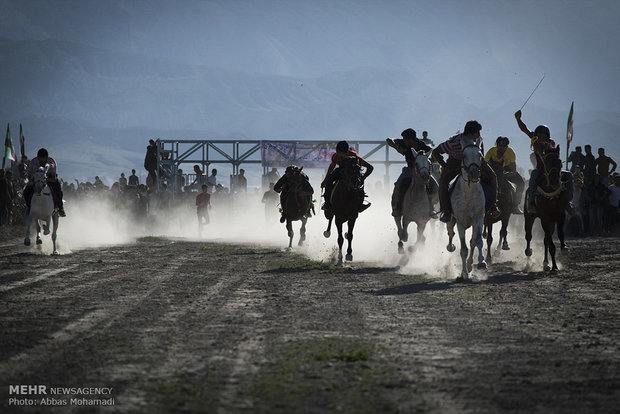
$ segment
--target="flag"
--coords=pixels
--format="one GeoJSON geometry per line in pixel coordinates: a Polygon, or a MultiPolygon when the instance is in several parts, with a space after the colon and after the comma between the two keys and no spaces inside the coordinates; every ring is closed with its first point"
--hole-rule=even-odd
{"type": "Polygon", "coordinates": [[[12,143],[10,131],[9,124],[7,124],[7,131],[5,141],[5,148],[4,159],[10,159],[15,162],[17,161],[17,157],[12,143]]]}
{"type": "Polygon", "coordinates": [[[569,113],[567,127],[567,146],[572,142],[573,134],[573,110],[574,100],[571,104],[571,107],[569,113]]]}
{"type": "Polygon", "coordinates": [[[20,122],[20,148],[21,158],[22,160],[25,159],[25,138],[23,134],[22,124],[20,122]]]}

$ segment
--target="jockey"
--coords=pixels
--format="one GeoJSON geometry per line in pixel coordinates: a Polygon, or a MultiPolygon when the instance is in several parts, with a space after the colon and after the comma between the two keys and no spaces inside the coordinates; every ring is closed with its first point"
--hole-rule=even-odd
{"type": "MultiPolygon", "coordinates": [[[[473,120],[466,123],[463,133],[455,135],[444,142],[434,149],[431,156],[441,165],[442,169],[439,184],[439,193],[440,209],[442,213],[440,220],[447,224],[451,219],[451,211],[449,208],[449,193],[448,188],[450,181],[456,177],[460,172],[463,155],[463,150],[461,144],[461,138],[472,140],[480,147],[483,153],[484,149],[480,132],[482,126],[476,121],[473,120]],[[442,153],[448,154],[447,162],[443,160],[442,153]]],[[[497,218],[500,214],[497,204],[497,178],[494,171],[483,158],[481,168],[481,176],[482,180],[491,185],[493,191],[492,200],[493,200],[488,212],[493,219],[497,218]]]]}
{"type": "Polygon", "coordinates": [[[51,191],[55,209],[58,209],[58,213],[61,218],[66,216],[63,205],[63,193],[60,183],[57,178],[57,165],[54,159],[48,156],[48,151],[44,148],[40,148],[36,157],[29,162],[27,169],[27,176],[29,181],[23,191],[23,195],[28,208],[28,213],[30,210],[31,202],[34,190],[34,183],[32,179],[35,171],[40,167],[44,167],[48,164],[47,177],[47,184],[51,191]]]}
{"type": "MultiPolygon", "coordinates": [[[[412,170],[415,165],[415,153],[421,150],[427,153],[433,149],[424,142],[417,139],[415,130],[408,128],[401,133],[402,139],[397,139],[387,138],[386,141],[389,146],[397,150],[400,154],[404,155],[407,165],[402,170],[401,174],[396,181],[392,196],[392,217],[400,217],[403,197],[412,180],[412,170]]],[[[430,195],[436,193],[438,188],[437,181],[431,175],[427,190],[429,197],[429,215],[436,218],[436,214],[433,210],[433,207],[430,195]]]]}
{"type": "Polygon", "coordinates": [[[516,169],[516,155],[514,151],[509,145],[510,142],[508,137],[499,136],[496,141],[496,145],[488,150],[485,156],[485,161],[491,165],[496,164],[500,165],[507,179],[516,185],[516,191],[513,203],[512,214],[524,214],[519,207],[524,189],[525,184],[523,179],[516,169]]]}
{"type": "MultiPolygon", "coordinates": [[[[290,179],[292,178],[294,173],[299,167],[293,165],[287,167],[283,176],[278,179],[273,188],[274,192],[280,193],[281,216],[280,221],[283,224],[286,220],[286,204],[288,192],[290,191],[289,184],[290,179]]],[[[307,193],[310,198],[314,191],[312,187],[309,182],[309,179],[305,173],[299,172],[302,179],[302,190],[307,193]]]]}
{"type": "MultiPolygon", "coordinates": [[[[330,199],[334,183],[340,178],[341,172],[340,168],[335,168],[343,166],[342,165],[343,158],[352,156],[356,158],[359,165],[367,169],[362,177],[362,182],[373,172],[374,167],[366,161],[355,151],[349,148],[347,141],[339,141],[336,147],[336,152],[332,156],[331,162],[328,168],[325,178],[320,186],[325,188],[324,198],[325,196],[325,202],[322,208],[324,210],[329,210],[331,207],[331,203],[330,199]]],[[[372,204],[368,203],[360,205],[359,212],[362,212],[372,204]]]]}
{"type": "MultiPolygon", "coordinates": [[[[539,179],[544,172],[544,166],[543,157],[547,149],[556,148],[556,143],[550,136],[550,129],[545,125],[541,125],[537,126],[534,132],[529,130],[521,118],[522,114],[520,109],[514,114],[520,130],[526,134],[531,140],[531,146],[536,157],[536,167],[531,171],[527,193],[528,199],[527,211],[535,211],[534,199],[539,179]]],[[[574,206],[572,202],[573,192],[572,176],[568,181],[567,196],[569,201],[567,208],[570,211],[574,211],[574,206]]]]}

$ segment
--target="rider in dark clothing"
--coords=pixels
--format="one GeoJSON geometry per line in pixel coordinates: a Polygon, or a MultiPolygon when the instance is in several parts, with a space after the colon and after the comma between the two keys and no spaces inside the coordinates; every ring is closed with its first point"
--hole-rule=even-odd
{"type": "MultiPolygon", "coordinates": [[[[392,196],[392,216],[397,217],[401,216],[401,209],[404,194],[411,182],[412,176],[412,169],[415,164],[415,156],[414,151],[417,152],[421,150],[426,153],[432,150],[430,146],[419,140],[416,136],[416,130],[409,128],[400,133],[403,139],[398,139],[386,138],[387,144],[397,150],[400,154],[404,155],[408,167],[403,167],[402,171],[395,184],[392,196]]],[[[429,196],[429,213],[432,218],[437,214],[433,210],[432,202],[430,198],[431,195],[437,193],[438,185],[434,177],[431,176],[427,189],[427,193],[429,196]]]]}
{"type": "Polygon", "coordinates": [[[300,168],[296,166],[290,166],[286,168],[285,174],[275,183],[273,190],[278,193],[280,193],[281,215],[280,222],[284,223],[286,220],[287,197],[290,190],[290,183],[293,177],[296,172],[300,173],[301,179],[302,191],[308,193],[308,205],[310,205],[312,195],[314,191],[309,182],[309,179],[306,174],[302,172],[300,168]]]}

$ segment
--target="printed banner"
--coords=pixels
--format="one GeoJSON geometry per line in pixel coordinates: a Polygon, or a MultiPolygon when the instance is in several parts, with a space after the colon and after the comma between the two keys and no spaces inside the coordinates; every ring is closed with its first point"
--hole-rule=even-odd
{"type": "Polygon", "coordinates": [[[330,143],[314,143],[292,142],[268,141],[261,141],[261,160],[263,166],[272,167],[286,167],[290,165],[295,165],[310,168],[326,168],[331,162],[331,157],[336,151],[336,142],[330,143]]]}

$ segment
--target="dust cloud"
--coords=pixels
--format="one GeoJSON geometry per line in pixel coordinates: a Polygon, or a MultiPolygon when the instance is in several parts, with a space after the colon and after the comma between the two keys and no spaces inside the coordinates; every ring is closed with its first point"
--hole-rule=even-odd
{"type": "MultiPolygon", "coordinates": [[[[133,243],[140,237],[153,236],[180,240],[248,244],[287,249],[289,241],[285,225],[280,223],[277,208],[267,210],[261,201],[262,191],[253,193],[233,194],[226,200],[213,198],[209,224],[203,225],[200,235],[193,194],[185,200],[174,200],[174,208],[159,208],[156,200],[151,202],[146,217],[141,217],[129,208],[120,208],[104,197],[92,197],[66,201],[67,218],[61,218],[58,233],[58,249],[61,255],[80,249],[97,248],[109,245],[133,243]]],[[[405,274],[423,274],[433,280],[453,280],[461,272],[460,245],[457,233],[454,240],[456,251],[451,253],[446,250],[448,239],[445,225],[434,218],[430,220],[425,231],[426,241],[423,245],[416,245],[417,232],[415,222],[409,225],[409,240],[405,245],[405,254],[398,254],[398,240],[395,223],[390,214],[390,193],[375,189],[367,193],[372,206],[360,215],[355,225],[353,243],[353,262],[393,269],[405,274]]],[[[492,250],[494,263],[502,263],[515,270],[542,269],[542,233],[537,221],[532,244],[534,254],[528,261],[524,253],[525,245],[522,216],[512,216],[508,235],[511,251],[496,250],[499,239],[499,224],[494,225],[492,250]]],[[[300,253],[311,259],[335,264],[337,255],[337,229],[333,223],[330,238],[325,238],[323,234],[327,227],[327,222],[320,208],[322,201],[319,194],[314,194],[316,215],[308,219],[306,239],[303,246],[298,246],[301,221],[293,222],[294,237],[292,250],[300,253]]],[[[474,255],[474,270],[472,276],[481,281],[488,277],[487,272],[475,268],[478,253],[476,248],[474,255]]],[[[39,249],[43,253],[51,253],[51,239],[44,235],[44,245],[39,249]]],[[[345,238],[342,254],[346,254],[347,243],[345,238]]],[[[486,258],[486,239],[483,253],[486,258]]],[[[468,229],[467,239],[472,236],[468,229]]],[[[343,233],[348,231],[345,223],[343,233]]]]}

